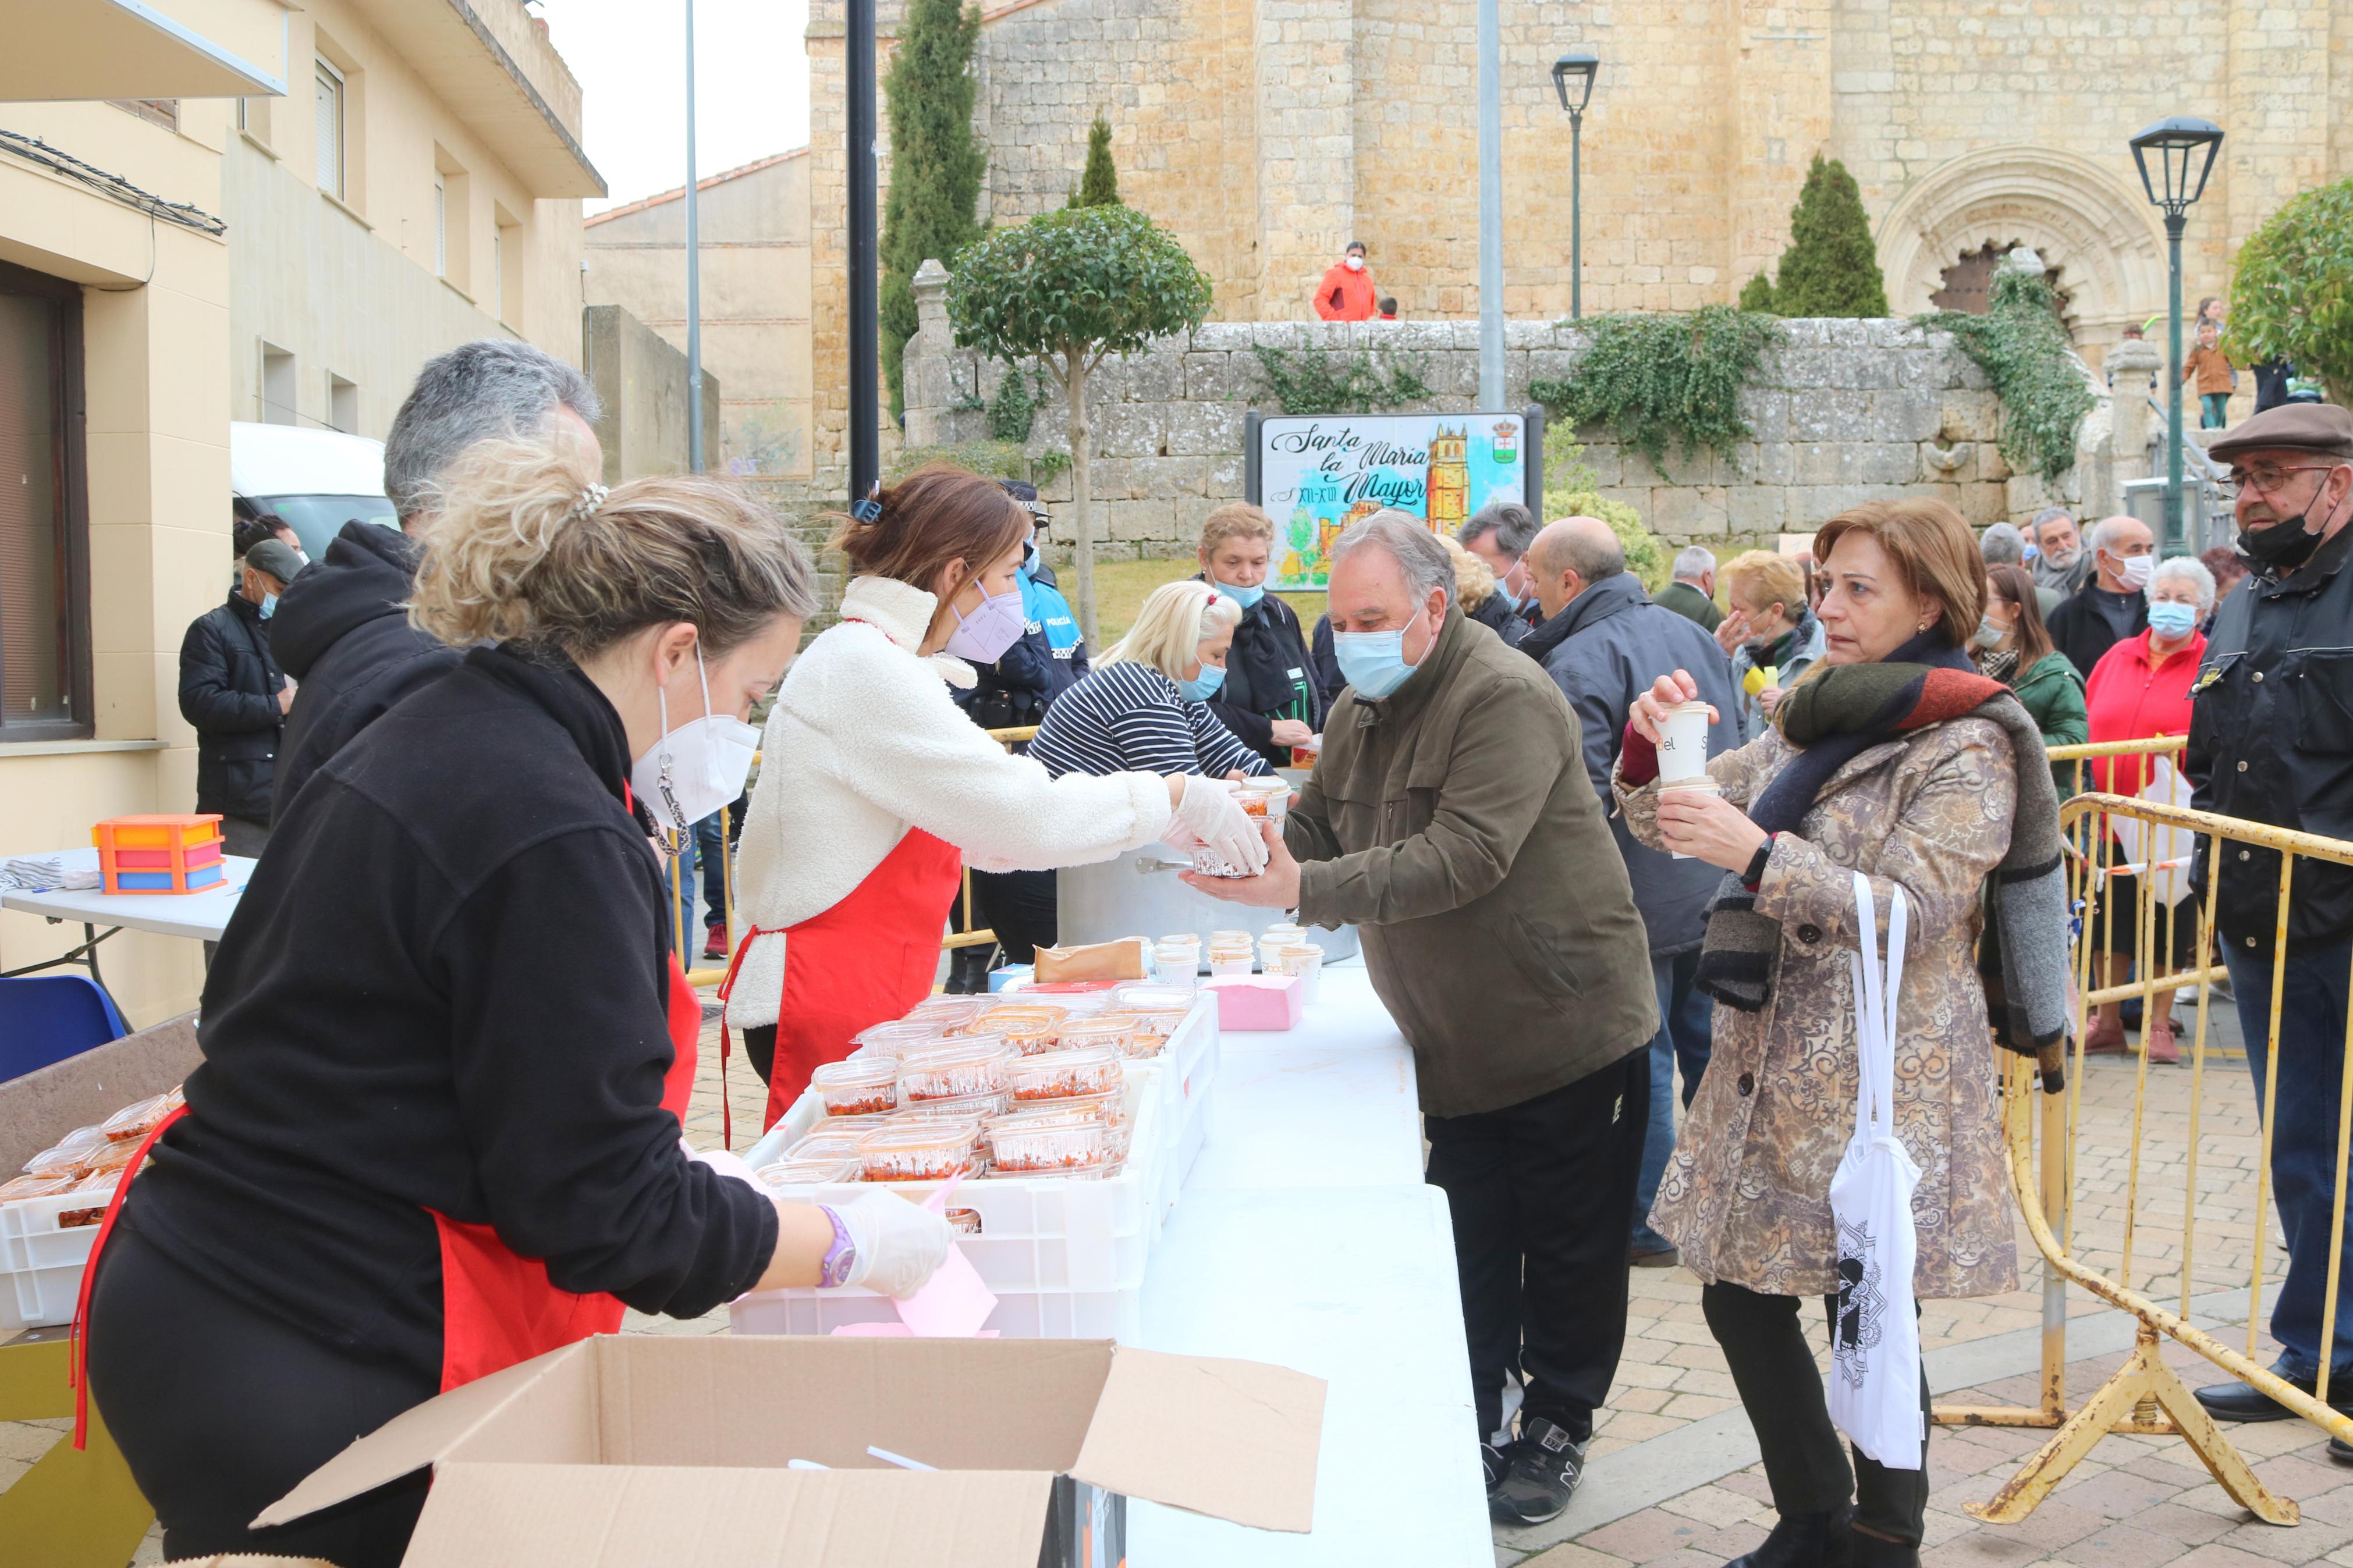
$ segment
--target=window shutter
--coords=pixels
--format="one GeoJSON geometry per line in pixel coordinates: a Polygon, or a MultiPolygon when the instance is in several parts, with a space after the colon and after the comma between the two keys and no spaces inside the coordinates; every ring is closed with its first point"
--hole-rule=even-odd
{"type": "Polygon", "coordinates": [[[342,84],[322,61],[316,74],[316,122],[318,187],[340,199],[343,198],[342,84]]]}

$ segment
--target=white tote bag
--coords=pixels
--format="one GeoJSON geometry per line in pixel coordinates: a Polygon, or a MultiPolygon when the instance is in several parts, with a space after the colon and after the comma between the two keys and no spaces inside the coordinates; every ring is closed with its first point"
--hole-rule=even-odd
{"type": "Polygon", "coordinates": [[[1871,940],[1876,929],[1870,881],[1859,872],[1853,877],[1863,949],[1852,957],[1857,1023],[1859,1086],[1855,1128],[1830,1187],[1830,1200],[1838,1233],[1839,1291],[1828,1405],[1833,1421],[1861,1451],[1888,1469],[1920,1469],[1926,1434],[1919,1395],[1921,1363],[1913,1286],[1916,1242],[1911,1201],[1921,1173],[1895,1134],[1893,1120],[1894,1045],[1907,921],[1907,903],[1901,888],[1895,890],[1890,912],[1884,979],[1871,940]]]}

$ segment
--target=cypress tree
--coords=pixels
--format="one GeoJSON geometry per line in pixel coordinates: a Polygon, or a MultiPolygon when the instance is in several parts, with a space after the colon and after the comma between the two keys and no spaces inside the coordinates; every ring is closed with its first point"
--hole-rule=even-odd
{"type": "Polygon", "coordinates": [[[1769,279],[1760,270],[1745,285],[1738,297],[1737,308],[1744,311],[1771,313],[1775,311],[1774,289],[1769,279]]]}
{"type": "Polygon", "coordinates": [[[920,326],[910,281],[923,260],[935,258],[949,265],[958,251],[983,233],[975,215],[987,156],[970,129],[976,85],[969,68],[979,27],[978,13],[959,0],[910,0],[898,45],[884,82],[889,108],[892,164],[881,241],[880,326],[883,363],[893,418],[903,416],[903,350],[920,326]]]}
{"type": "Polygon", "coordinates": [[[1785,317],[1883,317],[1890,311],[1868,220],[1854,180],[1841,162],[1816,153],[1792,216],[1791,241],[1781,258],[1773,289],[1773,310],[1785,317]]]}
{"type": "Polygon", "coordinates": [[[1123,205],[1118,192],[1116,172],[1112,151],[1112,130],[1100,110],[1091,125],[1088,153],[1080,185],[1067,204],[1071,207],[1123,205]]]}

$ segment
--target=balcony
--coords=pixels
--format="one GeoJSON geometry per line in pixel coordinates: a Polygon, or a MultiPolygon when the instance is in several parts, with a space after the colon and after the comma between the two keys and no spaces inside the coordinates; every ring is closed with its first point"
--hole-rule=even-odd
{"type": "Polygon", "coordinates": [[[7,48],[0,51],[0,101],[195,99],[281,95],[285,92],[286,10],[275,0],[44,0],[37,5],[11,6],[7,48]]]}

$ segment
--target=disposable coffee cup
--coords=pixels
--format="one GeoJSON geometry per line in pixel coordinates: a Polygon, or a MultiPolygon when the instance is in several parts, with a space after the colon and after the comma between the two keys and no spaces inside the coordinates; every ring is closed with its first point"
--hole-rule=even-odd
{"type": "MultiPolygon", "coordinates": [[[[1721,796],[1721,788],[1714,779],[1704,773],[1695,778],[1678,782],[1662,781],[1661,796],[1662,800],[1672,794],[1695,794],[1721,796]]],[[[1679,860],[1695,858],[1682,852],[1670,850],[1672,858],[1679,860]]]]}
{"type": "Polygon", "coordinates": [[[1705,776],[1709,721],[1709,704],[1691,700],[1666,710],[1657,751],[1661,780],[1669,783],[1705,776]]]}

